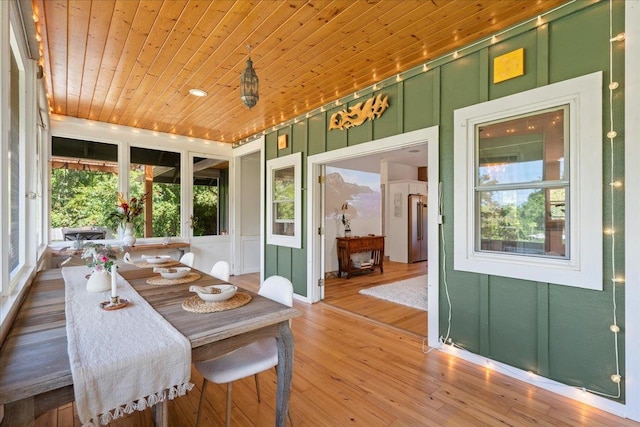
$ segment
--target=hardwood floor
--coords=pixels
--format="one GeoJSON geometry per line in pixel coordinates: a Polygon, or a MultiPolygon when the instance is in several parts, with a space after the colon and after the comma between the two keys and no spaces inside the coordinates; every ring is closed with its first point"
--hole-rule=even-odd
{"type": "MultiPolygon", "coordinates": [[[[437,351],[423,353],[421,337],[348,312],[328,304],[307,304],[294,301],[294,306],[303,314],[291,323],[295,339],[294,374],[290,406],[290,414],[295,427],[316,426],[496,426],[640,426],[640,424],[617,417],[437,351]]],[[[273,370],[261,374],[262,401],[257,402],[253,378],[234,382],[232,425],[254,427],[273,426],[276,376],[273,370]]],[[[194,426],[201,384],[201,377],[193,370],[192,382],[197,386],[187,395],[169,402],[169,426],[194,426]]],[[[203,427],[224,426],[225,387],[210,384],[207,388],[201,423],[203,427]]],[[[74,414],[74,406],[70,404],[40,416],[35,423],[39,427],[80,427],[80,422],[74,414]]],[[[151,412],[147,410],[118,420],[111,426],[152,427],[151,412]]],[[[232,277],[232,282],[248,289],[257,290],[258,274],[232,277]]]]}
{"type": "Polygon", "coordinates": [[[377,271],[354,275],[349,279],[343,278],[326,279],[325,284],[325,294],[324,303],[412,333],[421,337],[427,337],[427,312],[410,307],[386,301],[358,293],[362,289],[395,282],[418,276],[427,274],[427,262],[408,264],[384,261],[384,274],[377,271]]]}

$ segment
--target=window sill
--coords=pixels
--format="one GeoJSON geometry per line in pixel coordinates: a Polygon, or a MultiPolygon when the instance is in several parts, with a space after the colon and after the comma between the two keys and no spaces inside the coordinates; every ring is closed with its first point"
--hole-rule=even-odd
{"type": "Polygon", "coordinates": [[[7,295],[0,296],[0,343],[3,342],[11,326],[14,317],[24,296],[28,290],[28,286],[32,281],[35,274],[35,269],[32,267],[23,267],[16,277],[12,281],[13,286],[11,292],[7,295]]]}

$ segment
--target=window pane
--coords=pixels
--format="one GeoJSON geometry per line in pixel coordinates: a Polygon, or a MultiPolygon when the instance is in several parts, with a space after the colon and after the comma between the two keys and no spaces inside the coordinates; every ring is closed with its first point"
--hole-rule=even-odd
{"type": "Polygon", "coordinates": [[[144,194],[148,194],[143,213],[134,223],[136,236],[151,237],[160,237],[167,236],[174,237],[180,235],[181,212],[181,185],[180,181],[181,175],[181,157],[180,153],[132,147],[130,151],[130,159],[131,163],[129,197],[140,197],[144,194]]]}
{"type": "Polygon", "coordinates": [[[567,106],[561,107],[534,113],[529,115],[477,126],[478,138],[478,164],[477,175],[478,185],[492,185],[537,182],[553,180],[564,180],[566,174],[564,158],[565,134],[565,117],[568,110],[567,106]]]}
{"type": "Polygon", "coordinates": [[[118,225],[117,221],[109,217],[117,203],[118,176],[117,153],[117,145],[64,138],[52,137],[51,179],[51,240],[56,241],[94,238],[117,238],[116,230],[118,225]]]}
{"type": "Polygon", "coordinates": [[[567,257],[565,202],[568,190],[564,188],[550,188],[548,189],[533,189],[490,191],[481,191],[477,193],[480,210],[479,225],[480,233],[479,250],[521,254],[560,257],[567,257]]]}
{"type": "Polygon", "coordinates": [[[285,168],[274,171],[274,177],[273,200],[294,200],[295,189],[294,184],[294,167],[285,168]]]}
{"type": "Polygon", "coordinates": [[[276,221],[280,222],[284,221],[289,222],[293,222],[294,218],[294,202],[276,202],[275,204],[276,210],[275,215],[276,221]]]}
{"type": "Polygon", "coordinates": [[[288,167],[273,171],[273,214],[272,233],[287,236],[293,236],[295,231],[294,222],[295,224],[295,205],[294,201],[295,193],[295,184],[294,167],[288,167]]]}
{"type": "Polygon", "coordinates": [[[9,164],[10,195],[9,206],[9,220],[10,226],[9,235],[10,239],[9,248],[9,269],[12,275],[16,271],[20,264],[20,196],[20,136],[20,99],[19,72],[14,55],[11,55],[10,84],[10,100],[11,110],[10,121],[9,164]]]}
{"type": "Polygon", "coordinates": [[[226,234],[228,227],[228,214],[229,163],[225,160],[198,157],[194,157],[193,162],[193,236],[205,236],[226,234]]]}

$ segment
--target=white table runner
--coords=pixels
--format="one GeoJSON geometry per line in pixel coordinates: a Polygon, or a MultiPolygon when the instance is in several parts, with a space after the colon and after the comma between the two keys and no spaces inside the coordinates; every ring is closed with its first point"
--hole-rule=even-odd
{"type": "Polygon", "coordinates": [[[143,410],[159,402],[181,396],[194,387],[190,381],[191,347],[189,340],[180,333],[141,297],[124,278],[118,275],[117,282],[119,296],[128,300],[130,305],[118,310],[108,311],[102,310],[99,303],[110,299],[110,292],[91,293],[86,290],[86,277],[91,271],[87,266],[62,268],[62,273],[65,283],[65,306],[68,349],[78,415],[84,426],[104,424],[136,410],[143,410]]]}

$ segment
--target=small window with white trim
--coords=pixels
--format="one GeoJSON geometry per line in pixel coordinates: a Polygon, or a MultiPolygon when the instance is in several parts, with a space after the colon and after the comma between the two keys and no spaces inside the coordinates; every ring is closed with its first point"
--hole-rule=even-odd
{"type": "Polygon", "coordinates": [[[267,211],[267,244],[297,248],[301,248],[301,152],[292,154],[267,161],[267,198],[268,202],[267,211]]]}
{"type": "Polygon", "coordinates": [[[458,270],[602,290],[602,74],[596,73],[456,110],[454,114],[454,268],[458,270]]]}

